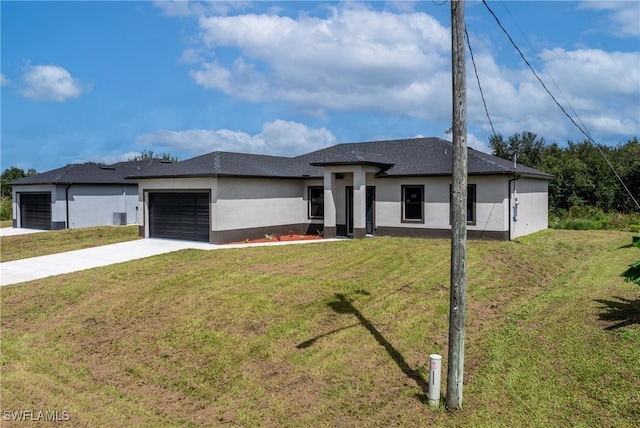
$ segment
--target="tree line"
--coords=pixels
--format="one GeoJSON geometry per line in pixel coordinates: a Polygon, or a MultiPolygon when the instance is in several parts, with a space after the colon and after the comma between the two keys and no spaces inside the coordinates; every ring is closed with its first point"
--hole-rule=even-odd
{"type": "MultiPolygon", "coordinates": [[[[555,178],[549,182],[549,205],[551,213],[560,214],[565,213],[574,206],[591,206],[607,212],[614,211],[624,213],[639,212],[637,207],[608,164],[606,158],[636,200],[640,202],[640,144],[637,137],[616,146],[597,145],[587,140],[579,142],[569,141],[565,147],[561,147],[556,143],[547,144],[544,138],[524,130],[505,139],[502,134],[493,135],[488,141],[493,155],[510,160],[515,160],[519,163],[552,174],[555,178]]],[[[11,197],[11,188],[7,183],[36,173],[35,169],[23,170],[12,166],[1,173],[1,192],[4,197],[11,197]]],[[[155,154],[150,150],[128,160],[140,160],[158,158],[177,161],[170,153],[155,154]]]]}
{"type": "Polygon", "coordinates": [[[506,139],[500,134],[493,135],[489,141],[493,155],[510,160],[516,158],[518,163],[552,174],[556,178],[549,182],[549,206],[552,213],[561,214],[576,206],[591,206],[607,212],[614,211],[624,213],[639,212],[638,208],[620,181],[624,183],[635,199],[640,203],[640,144],[637,137],[616,146],[608,146],[594,143],[588,140],[577,142],[569,141],[565,147],[561,147],[556,143],[547,144],[544,138],[527,131],[512,135],[506,139]],[[621,179],[616,178],[616,172],[621,179]]]}
{"type": "Polygon", "coordinates": [[[36,170],[32,168],[28,169],[26,172],[21,168],[13,166],[12,167],[5,169],[2,173],[0,177],[0,192],[2,197],[8,198],[12,198],[12,188],[7,184],[10,182],[29,176],[37,174],[36,170]]]}

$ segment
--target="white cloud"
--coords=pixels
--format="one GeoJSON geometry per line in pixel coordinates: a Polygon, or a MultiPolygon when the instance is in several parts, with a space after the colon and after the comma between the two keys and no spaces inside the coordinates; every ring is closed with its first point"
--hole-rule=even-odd
{"type": "Polygon", "coordinates": [[[90,88],[77,79],[73,78],[67,70],[59,66],[53,65],[37,65],[35,66],[28,66],[23,75],[24,87],[20,92],[24,97],[35,100],[52,101],[63,102],[71,98],[77,98],[84,92],[88,92],[90,88]]]}
{"type": "MultiPolygon", "coordinates": [[[[427,14],[415,11],[412,3],[387,3],[388,11],[370,8],[360,3],[345,2],[321,7],[298,16],[284,15],[277,8],[263,14],[240,13],[228,16],[215,15],[203,5],[191,4],[188,13],[197,17],[197,39],[201,42],[185,50],[184,59],[194,66],[189,73],[195,83],[209,90],[218,91],[231,97],[256,103],[282,101],[292,104],[297,111],[321,117],[330,117],[334,111],[364,111],[421,118],[438,123],[451,121],[450,30],[427,14]]],[[[536,72],[569,113],[575,110],[590,132],[602,131],[601,137],[632,136],[640,126],[638,102],[640,98],[640,52],[611,52],[595,49],[568,50],[550,45],[538,56],[541,63],[536,72]]],[[[497,63],[497,49],[480,29],[471,28],[474,53],[487,106],[496,132],[508,135],[525,130],[562,139],[579,133],[525,65],[512,66],[497,63]]],[[[478,135],[491,132],[470,61],[467,61],[468,120],[470,128],[478,135]]],[[[629,27],[626,15],[638,16],[640,2],[586,2],[582,6],[605,11],[624,33],[637,30],[637,25],[629,27]]]]}
{"type": "Polygon", "coordinates": [[[182,131],[158,130],[138,137],[137,142],[142,145],[163,147],[169,150],[187,152],[192,155],[196,155],[216,151],[225,151],[245,153],[294,156],[332,145],[337,143],[335,136],[329,131],[324,128],[310,129],[306,125],[291,121],[278,120],[264,124],[260,133],[255,135],[250,135],[244,132],[225,129],[213,130],[197,129],[182,131]]]}
{"type": "Polygon", "coordinates": [[[627,1],[595,1],[589,0],[580,3],[580,8],[604,11],[609,12],[606,18],[608,22],[608,26],[604,29],[609,32],[620,37],[635,37],[640,36],[640,6],[640,2],[635,0],[627,1]]]}
{"type": "Polygon", "coordinates": [[[424,117],[427,113],[426,104],[439,98],[450,89],[433,78],[435,76],[448,78],[450,41],[448,30],[431,17],[423,13],[394,13],[373,11],[357,3],[328,8],[328,17],[321,18],[304,15],[296,19],[285,16],[247,14],[231,16],[211,16],[198,18],[201,42],[214,54],[217,48],[235,48],[241,53],[229,61],[217,56],[215,61],[202,61],[200,67],[189,73],[195,82],[208,89],[218,90],[235,97],[256,102],[278,100],[292,102],[300,108],[342,110],[355,109],[372,109],[424,117]]]}
{"type": "Polygon", "coordinates": [[[11,83],[9,79],[7,79],[4,75],[0,73],[0,86],[4,86],[9,84],[11,83]]]}
{"type": "Polygon", "coordinates": [[[542,52],[541,57],[545,62],[545,68],[563,90],[573,94],[581,94],[590,98],[597,97],[616,97],[638,92],[638,82],[640,82],[640,52],[606,52],[597,49],[568,51],[557,48],[542,52]],[[581,70],[577,74],[576,70],[581,70]]]}
{"type": "MultiPolygon", "coordinates": [[[[640,107],[637,102],[640,97],[640,52],[607,52],[597,49],[566,50],[561,48],[543,50],[539,55],[542,65],[536,71],[546,86],[569,115],[588,132],[601,138],[630,138],[637,134],[640,124],[640,107]]],[[[543,136],[551,136],[555,139],[565,139],[576,135],[586,138],[564,114],[528,68],[510,69],[495,63],[495,59],[490,53],[474,52],[486,103],[497,133],[507,135],[528,130],[543,136]]],[[[474,75],[468,72],[468,121],[478,124],[487,134],[491,131],[474,75]]]]}
{"type": "Polygon", "coordinates": [[[186,0],[161,0],[159,1],[154,1],[155,6],[161,9],[166,16],[176,16],[180,17],[193,16],[202,16],[209,14],[225,15],[231,11],[244,9],[250,6],[252,2],[241,1],[237,0],[233,1],[212,1],[198,2],[186,0]]]}
{"type": "Polygon", "coordinates": [[[488,142],[480,139],[475,135],[471,133],[467,133],[467,146],[476,150],[486,153],[491,153],[492,151],[490,147],[488,146],[488,142]]]}

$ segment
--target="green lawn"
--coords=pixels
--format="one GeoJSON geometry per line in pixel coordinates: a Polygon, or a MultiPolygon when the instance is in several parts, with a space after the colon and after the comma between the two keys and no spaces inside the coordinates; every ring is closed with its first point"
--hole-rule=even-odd
{"type": "Polygon", "coordinates": [[[0,261],[3,262],[69,251],[139,239],[138,232],[138,225],[122,226],[123,227],[105,226],[73,229],[69,229],[22,235],[0,237],[0,261]]]}
{"type": "Polygon", "coordinates": [[[205,251],[187,250],[117,265],[2,288],[1,394],[2,410],[69,411],[73,426],[351,426],[519,427],[523,426],[638,427],[640,418],[640,288],[619,278],[626,265],[639,258],[629,233],[550,230],[512,242],[469,241],[464,407],[455,413],[427,407],[425,387],[429,353],[439,352],[445,357],[443,379],[446,383],[449,241],[383,238],[302,245],[205,251]]]}

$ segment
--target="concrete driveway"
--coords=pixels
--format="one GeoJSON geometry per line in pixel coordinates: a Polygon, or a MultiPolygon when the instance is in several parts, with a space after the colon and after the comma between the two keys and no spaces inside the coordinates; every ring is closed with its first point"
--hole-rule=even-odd
{"type": "Polygon", "coordinates": [[[50,232],[47,230],[34,229],[18,228],[8,227],[0,228],[0,237],[9,236],[21,235],[35,233],[41,233],[50,232]]]}
{"type": "Polygon", "coordinates": [[[0,286],[19,283],[77,271],[129,261],[185,249],[215,250],[246,247],[303,244],[342,240],[338,239],[333,239],[246,244],[220,245],[186,241],[158,239],[143,239],[49,255],[7,262],[0,263],[0,286]]]}

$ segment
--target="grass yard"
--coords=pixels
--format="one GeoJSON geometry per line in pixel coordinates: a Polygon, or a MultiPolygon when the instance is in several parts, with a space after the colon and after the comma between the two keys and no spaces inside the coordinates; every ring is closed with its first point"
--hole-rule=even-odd
{"type": "Polygon", "coordinates": [[[4,262],[69,251],[139,239],[137,224],[123,227],[106,226],[72,229],[3,237],[0,238],[0,261],[4,262]]]}
{"type": "Polygon", "coordinates": [[[469,241],[464,407],[456,412],[428,408],[426,392],[429,353],[441,352],[446,383],[449,241],[383,238],[303,245],[206,251],[188,250],[24,284],[2,287],[1,410],[68,411],[73,426],[302,426],[367,427],[371,426],[500,427],[518,426],[635,427],[640,425],[640,287],[622,281],[619,275],[639,254],[631,245],[631,233],[550,230],[512,242],[469,241]]]}

